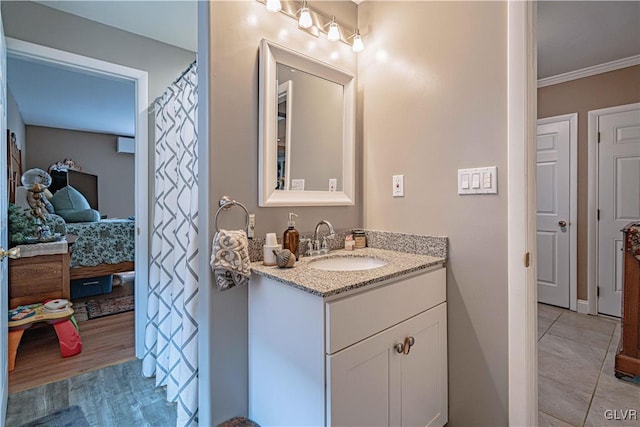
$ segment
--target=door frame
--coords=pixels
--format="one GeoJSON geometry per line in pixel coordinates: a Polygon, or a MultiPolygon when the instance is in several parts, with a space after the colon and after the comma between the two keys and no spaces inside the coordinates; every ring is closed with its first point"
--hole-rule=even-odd
{"type": "MultiPolygon", "coordinates": [[[[8,125],[8,96],[6,72],[6,40],[4,33],[2,14],[0,13],[0,81],[3,85],[0,89],[0,145],[0,159],[4,176],[7,176],[6,168],[8,152],[7,148],[6,133],[8,125]]],[[[8,398],[8,317],[4,314],[0,322],[0,357],[0,425],[4,426],[6,422],[6,413],[8,398]]],[[[4,248],[8,248],[8,190],[6,182],[0,185],[5,190],[0,192],[2,199],[0,203],[1,215],[7,215],[0,227],[0,245],[4,248]]],[[[8,290],[8,266],[9,260],[3,255],[0,259],[0,274],[2,278],[0,285],[8,290]]],[[[0,311],[7,314],[9,297],[8,292],[4,293],[0,298],[0,311]]]]}
{"type": "Polygon", "coordinates": [[[536,2],[508,1],[507,8],[507,131],[508,263],[508,402],[509,425],[537,425],[538,407],[537,382],[537,288],[535,255],[536,251],[536,138],[537,104],[536,2]],[[532,262],[526,265],[529,258],[532,262]]]}
{"type": "Polygon", "coordinates": [[[577,311],[577,306],[578,302],[577,295],[577,152],[578,140],[577,135],[578,117],[578,113],[567,114],[543,118],[537,120],[537,124],[541,125],[565,121],[569,121],[570,130],[569,143],[570,157],[569,161],[570,175],[569,195],[570,203],[569,223],[570,227],[568,228],[570,253],[569,256],[569,300],[571,311],[577,311]]]}
{"type": "Polygon", "coordinates": [[[64,67],[106,76],[132,81],[135,87],[135,216],[136,220],[135,249],[135,353],[137,358],[142,358],[144,354],[144,328],[146,316],[148,272],[148,256],[149,180],[148,172],[149,168],[148,113],[148,73],[144,71],[36,44],[13,38],[6,37],[7,56],[56,64],[64,67]]]}
{"type": "Polygon", "coordinates": [[[599,160],[597,136],[598,132],[598,120],[600,116],[633,110],[640,109],[640,103],[634,103],[588,111],[588,217],[587,221],[588,229],[588,240],[587,238],[588,252],[587,258],[588,266],[587,282],[588,290],[588,298],[589,314],[598,315],[597,281],[598,275],[598,222],[597,218],[598,200],[599,160]]]}

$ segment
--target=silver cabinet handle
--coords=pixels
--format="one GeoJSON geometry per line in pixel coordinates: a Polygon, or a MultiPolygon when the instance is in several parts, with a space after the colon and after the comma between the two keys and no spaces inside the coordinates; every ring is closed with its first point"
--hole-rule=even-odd
{"type": "Polygon", "coordinates": [[[415,338],[411,336],[406,338],[405,337],[404,342],[395,344],[394,347],[397,353],[407,355],[411,352],[410,351],[411,347],[413,346],[415,342],[415,338]]]}

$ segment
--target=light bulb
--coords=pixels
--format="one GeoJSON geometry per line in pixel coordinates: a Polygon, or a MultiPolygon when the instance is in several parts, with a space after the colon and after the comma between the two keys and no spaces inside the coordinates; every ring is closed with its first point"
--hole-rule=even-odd
{"type": "Polygon", "coordinates": [[[298,22],[299,27],[304,28],[309,28],[313,25],[312,20],[309,8],[307,7],[302,7],[300,10],[300,14],[298,22]]]}
{"type": "Polygon", "coordinates": [[[272,12],[276,12],[280,11],[282,6],[280,0],[266,0],[266,7],[267,11],[272,12]]]}
{"type": "Polygon", "coordinates": [[[361,35],[359,34],[359,30],[356,30],[356,32],[353,40],[352,49],[353,52],[358,53],[362,52],[364,50],[364,46],[361,35]]]}
{"type": "Polygon", "coordinates": [[[334,21],[332,21],[329,26],[329,29],[327,35],[327,39],[330,41],[337,41],[340,39],[340,35],[338,27],[338,24],[334,21]]]}

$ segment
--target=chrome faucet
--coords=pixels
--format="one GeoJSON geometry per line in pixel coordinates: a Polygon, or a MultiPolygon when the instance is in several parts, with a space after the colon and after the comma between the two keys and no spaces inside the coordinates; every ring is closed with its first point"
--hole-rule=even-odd
{"type": "Polygon", "coordinates": [[[328,244],[326,240],[327,238],[333,239],[335,236],[334,228],[330,222],[326,220],[322,220],[316,225],[313,240],[313,254],[328,253],[329,249],[328,244]],[[318,234],[319,230],[322,225],[326,225],[329,231],[330,235],[323,238],[322,245],[318,238],[318,234]]]}

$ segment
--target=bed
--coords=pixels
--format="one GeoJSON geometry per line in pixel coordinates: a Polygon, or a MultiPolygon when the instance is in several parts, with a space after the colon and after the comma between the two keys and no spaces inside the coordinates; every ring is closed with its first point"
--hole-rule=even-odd
{"type": "Polygon", "coordinates": [[[106,219],[98,222],[78,223],[66,223],[68,241],[72,242],[70,264],[70,276],[71,280],[107,275],[115,273],[134,270],[135,241],[135,221],[127,219],[106,219]]]}

